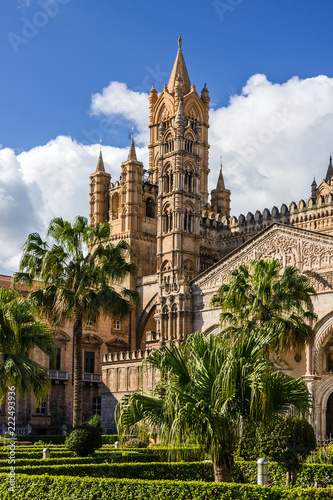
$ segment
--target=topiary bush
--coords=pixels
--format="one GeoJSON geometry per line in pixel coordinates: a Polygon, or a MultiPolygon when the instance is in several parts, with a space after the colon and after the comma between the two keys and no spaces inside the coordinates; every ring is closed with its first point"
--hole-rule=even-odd
{"type": "Polygon", "coordinates": [[[98,449],[102,447],[102,436],[100,428],[86,424],[81,426],[74,428],[68,435],[65,442],[65,447],[74,452],[79,456],[84,457],[94,453],[98,449]]]}
{"type": "Polygon", "coordinates": [[[259,425],[256,429],[249,425],[245,427],[241,442],[240,451],[239,455],[243,458],[253,460],[262,457],[278,462],[283,465],[287,473],[287,485],[295,484],[297,477],[297,473],[300,467],[300,463],[306,459],[310,452],[316,449],[316,440],[313,428],[307,420],[294,417],[289,416],[276,416],[267,423],[259,425]]]}

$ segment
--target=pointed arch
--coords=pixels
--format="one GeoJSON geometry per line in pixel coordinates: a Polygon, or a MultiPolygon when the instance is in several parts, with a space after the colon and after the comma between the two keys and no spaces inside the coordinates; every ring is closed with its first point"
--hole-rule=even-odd
{"type": "Polygon", "coordinates": [[[113,220],[118,218],[119,202],[119,195],[120,194],[116,193],[112,196],[112,218],[113,220]]]}

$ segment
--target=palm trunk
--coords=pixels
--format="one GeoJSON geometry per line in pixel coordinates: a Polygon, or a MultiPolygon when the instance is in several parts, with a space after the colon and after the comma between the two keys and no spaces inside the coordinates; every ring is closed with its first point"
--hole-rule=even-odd
{"type": "Polygon", "coordinates": [[[296,483],[298,474],[298,470],[297,467],[292,467],[287,470],[286,479],[286,486],[289,487],[294,486],[296,483]]]}
{"type": "Polygon", "coordinates": [[[232,468],[226,465],[219,465],[216,463],[214,463],[214,478],[215,482],[232,482],[232,468]]]}
{"type": "Polygon", "coordinates": [[[82,310],[79,304],[75,302],[74,307],[74,324],[73,328],[74,350],[74,366],[73,403],[73,426],[74,428],[82,424],[82,412],[83,390],[83,363],[82,340],[82,310]]]}

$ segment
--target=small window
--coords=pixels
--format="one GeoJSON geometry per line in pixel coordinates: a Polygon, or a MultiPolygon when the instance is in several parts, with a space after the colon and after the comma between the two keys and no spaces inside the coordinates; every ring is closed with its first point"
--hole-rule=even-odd
{"type": "Polygon", "coordinates": [[[61,369],[61,348],[57,347],[55,350],[54,356],[50,357],[50,361],[49,366],[50,370],[56,370],[60,371],[61,369]]]}
{"type": "Polygon", "coordinates": [[[86,328],[92,328],[93,326],[93,322],[89,317],[86,321],[86,328]]]}
{"type": "Polygon", "coordinates": [[[114,330],[121,330],[121,321],[119,320],[114,320],[113,322],[113,326],[114,330]]]}
{"type": "Polygon", "coordinates": [[[150,198],[148,198],[146,202],[146,217],[149,218],[154,218],[154,203],[152,199],[150,198]]]}
{"type": "Polygon", "coordinates": [[[46,415],[47,413],[47,397],[42,403],[40,406],[36,407],[36,414],[42,415],[46,415]]]}
{"type": "Polygon", "coordinates": [[[84,373],[94,373],[95,357],[95,352],[85,351],[84,354],[84,373]]]}
{"type": "Polygon", "coordinates": [[[333,371],[333,353],[329,353],[327,356],[327,371],[333,371]]]}
{"type": "Polygon", "coordinates": [[[101,415],[101,397],[94,397],[93,400],[93,414],[100,415],[101,415]]]}

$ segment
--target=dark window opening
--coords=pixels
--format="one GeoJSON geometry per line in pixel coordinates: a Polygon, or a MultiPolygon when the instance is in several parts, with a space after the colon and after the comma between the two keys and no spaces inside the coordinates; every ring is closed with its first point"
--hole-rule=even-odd
{"type": "Polygon", "coordinates": [[[94,373],[95,361],[95,352],[87,351],[85,351],[84,354],[84,373],[94,373]]]}
{"type": "Polygon", "coordinates": [[[41,404],[39,407],[36,407],[36,414],[45,415],[47,414],[47,397],[41,404]]]}
{"type": "Polygon", "coordinates": [[[60,371],[61,369],[61,348],[57,347],[55,350],[54,355],[49,358],[49,369],[53,370],[57,370],[60,371]]]}
{"type": "Polygon", "coordinates": [[[93,414],[100,415],[101,415],[101,397],[94,397],[93,400],[93,414]]]}

